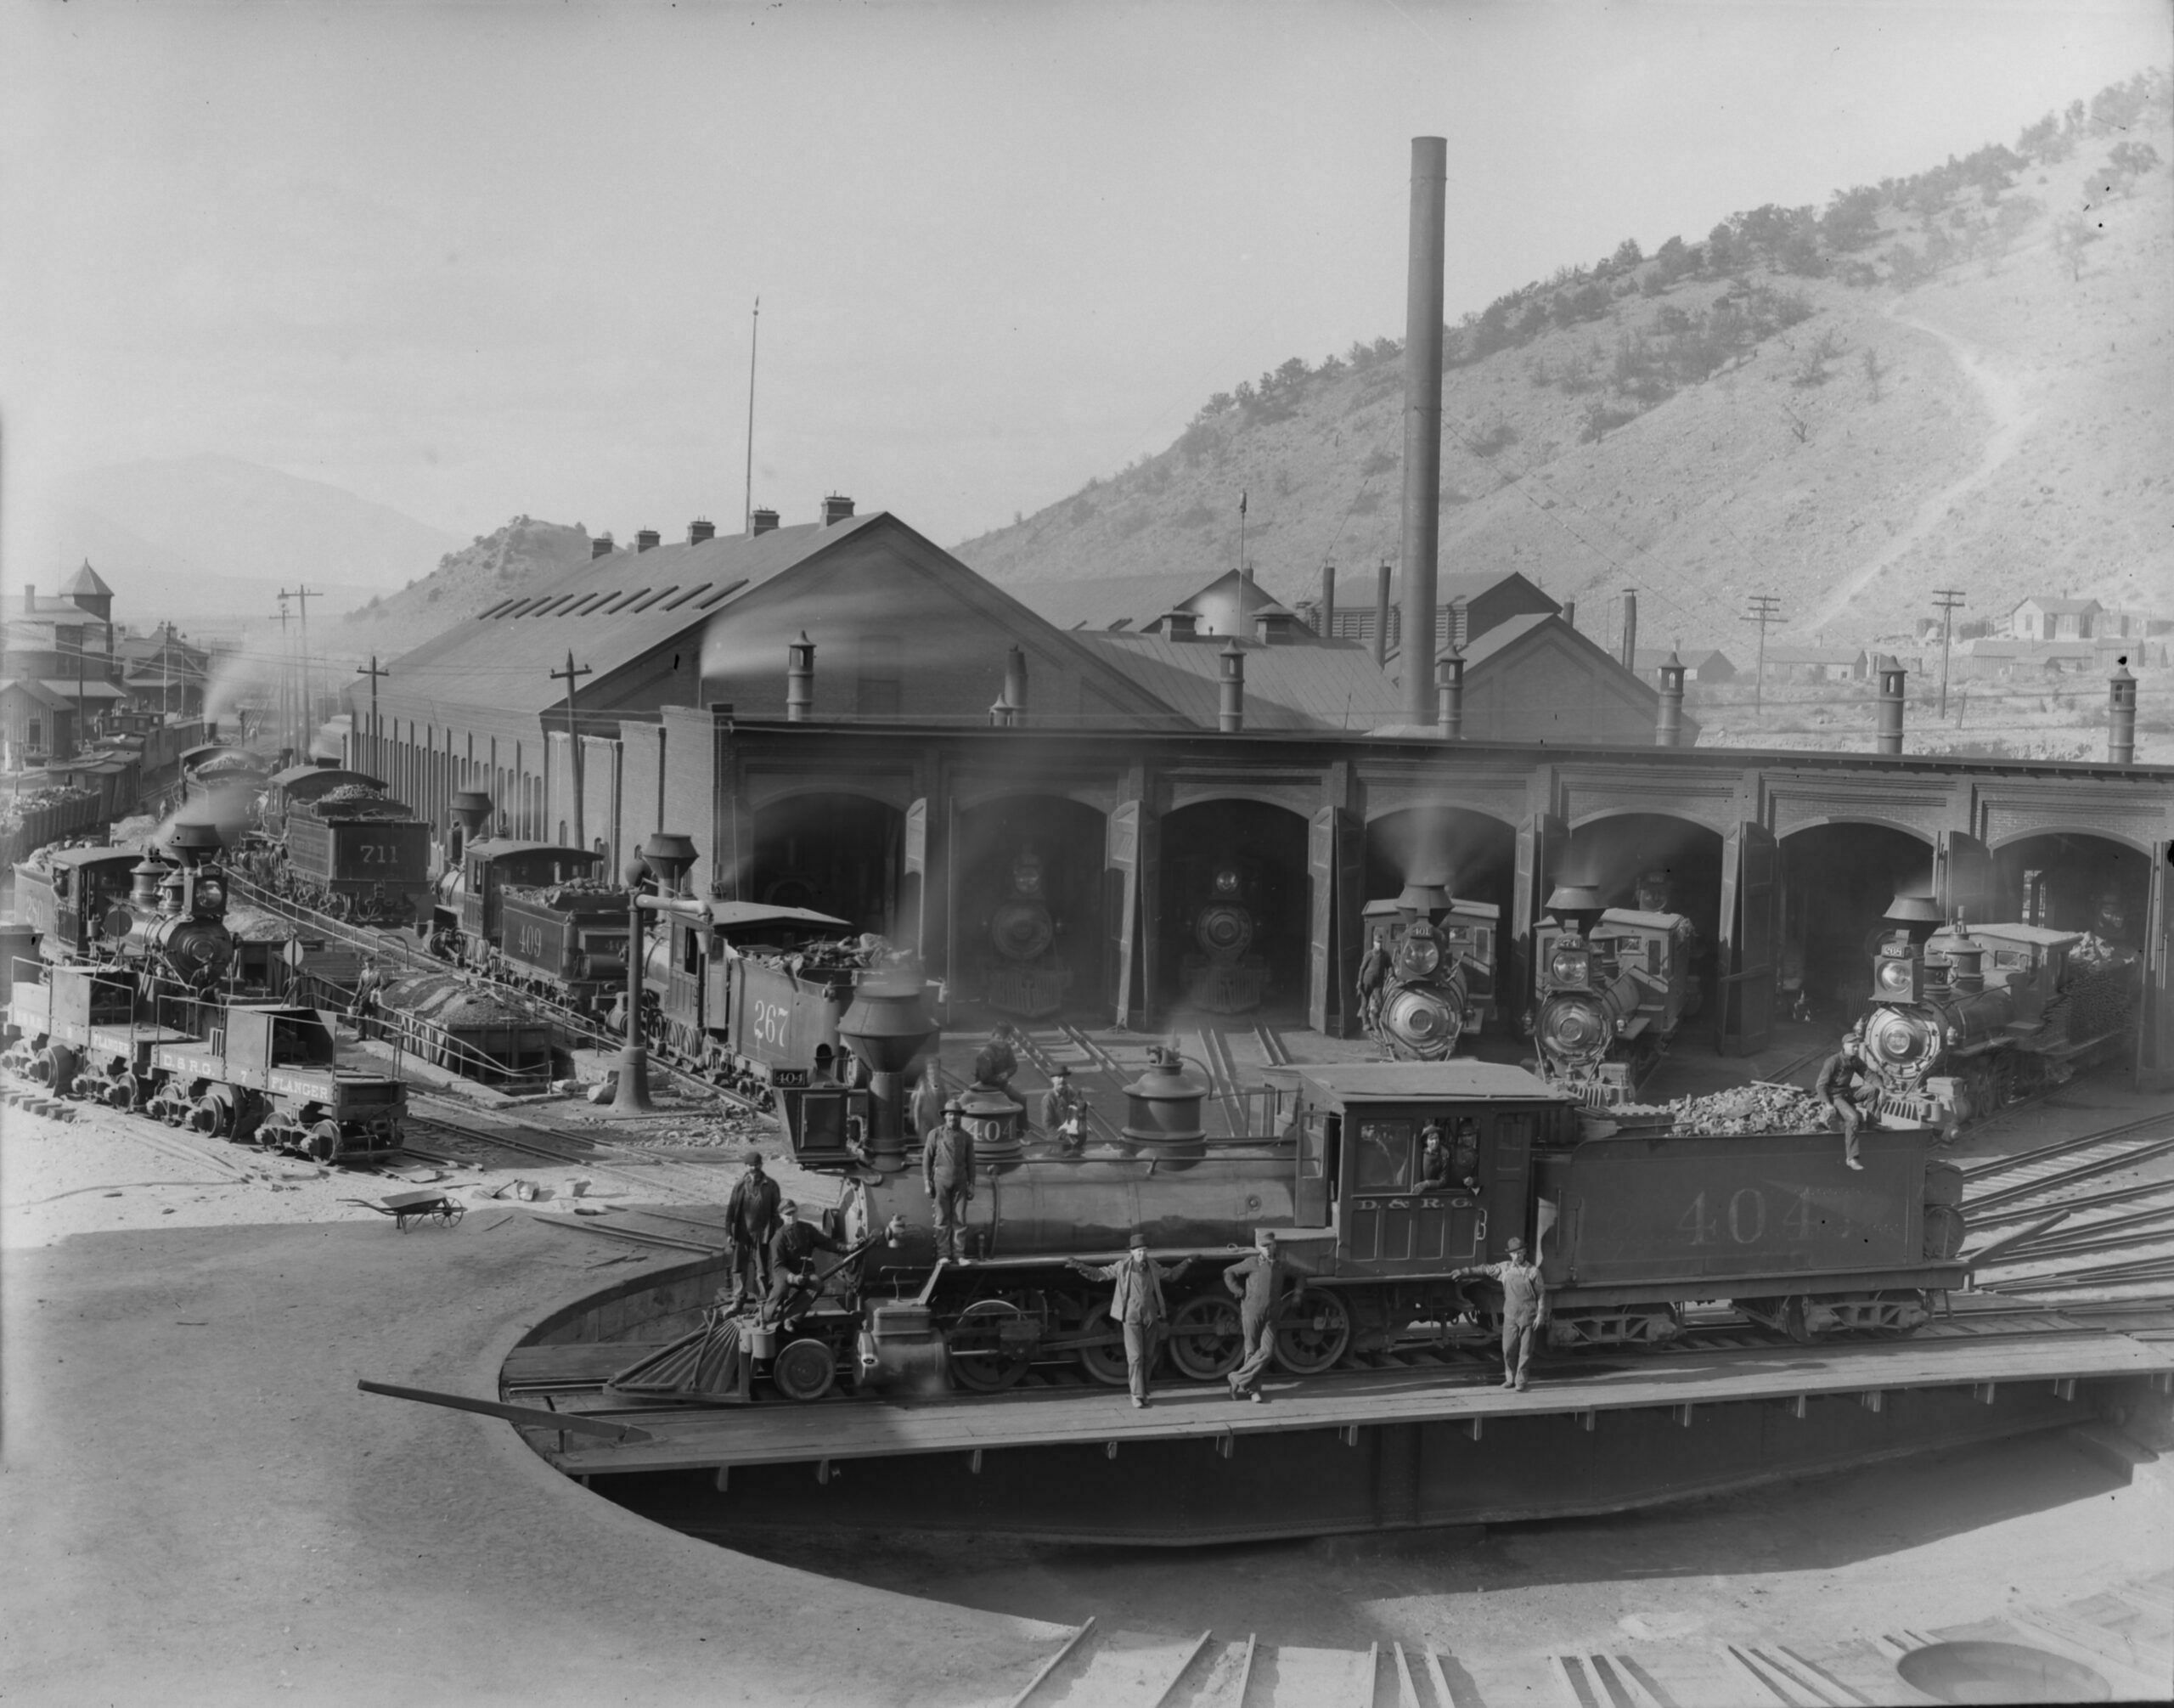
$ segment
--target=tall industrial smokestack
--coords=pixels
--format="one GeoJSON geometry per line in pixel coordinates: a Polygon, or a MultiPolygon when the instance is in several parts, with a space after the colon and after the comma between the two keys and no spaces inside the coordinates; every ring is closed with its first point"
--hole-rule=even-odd
{"type": "Polygon", "coordinates": [[[1637,595],[1635,589],[1625,588],[1624,595],[1624,625],[1621,643],[1620,662],[1624,668],[1636,672],[1636,657],[1638,626],[1637,595]]]}
{"type": "Polygon", "coordinates": [[[1437,716],[1433,679],[1440,461],[1446,161],[1446,140],[1437,136],[1412,138],[1406,335],[1405,350],[1405,418],[1402,558],[1404,601],[1400,647],[1408,722],[1430,726],[1437,716]]]}

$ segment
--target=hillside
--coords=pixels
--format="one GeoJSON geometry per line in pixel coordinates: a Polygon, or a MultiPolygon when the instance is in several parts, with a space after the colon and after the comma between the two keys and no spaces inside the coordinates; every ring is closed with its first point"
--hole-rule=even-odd
{"type": "MultiPolygon", "coordinates": [[[[1580,606],[1580,626],[1602,631],[1623,587],[1638,587],[1648,640],[1743,650],[1746,595],[1771,591],[1784,601],[1777,640],[1861,640],[1908,626],[1940,586],[1967,589],[1966,618],[1999,616],[2030,591],[2064,593],[2174,614],[2169,398],[2174,395],[2174,215],[2166,79],[2152,72],[1997,144],[1912,178],[1838,193],[1826,210],[1766,207],[1732,216],[1698,244],[1672,239],[1649,257],[1628,241],[1608,260],[1515,291],[1451,329],[1445,363],[1442,563],[1446,571],[1519,570],[1580,606]]],[[[1212,400],[1173,446],[1017,523],[958,546],[963,559],[999,582],[1216,569],[1236,561],[1239,493],[1248,495],[1245,549],[1264,584],[1288,600],[1312,593],[1324,561],[1343,567],[1347,600],[1371,598],[1371,567],[1398,552],[1402,409],[1400,349],[1388,338],[1312,367],[1299,359],[1212,400]]]]}
{"type": "Polygon", "coordinates": [[[341,657],[392,658],[514,594],[527,583],[539,583],[590,558],[589,538],[584,527],[547,522],[521,515],[488,535],[477,536],[469,546],[442,555],[436,570],[345,614],[322,631],[321,649],[341,657]]]}

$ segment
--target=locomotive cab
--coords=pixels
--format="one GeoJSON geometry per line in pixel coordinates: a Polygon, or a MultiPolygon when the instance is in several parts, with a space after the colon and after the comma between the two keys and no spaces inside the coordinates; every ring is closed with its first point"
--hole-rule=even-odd
{"type": "Polygon", "coordinates": [[[1570,1100],[1523,1069],[1493,1063],[1457,1060],[1448,1063],[1383,1063],[1307,1069],[1301,1076],[1297,1124],[1296,1232],[1289,1254],[1296,1266],[1321,1275],[1418,1276],[1500,1260],[1512,1235],[1526,1234],[1535,1151],[1575,1140],[1577,1116],[1570,1100]]]}

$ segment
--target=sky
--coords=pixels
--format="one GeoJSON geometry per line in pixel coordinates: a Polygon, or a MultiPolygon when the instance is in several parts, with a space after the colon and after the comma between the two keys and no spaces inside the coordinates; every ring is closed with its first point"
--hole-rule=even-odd
{"type": "Polygon", "coordinates": [[[0,0],[0,552],[27,550],[51,481],[94,465],[211,451],[331,482],[465,536],[519,515],[673,537],[699,514],[738,527],[744,505],[752,308],[761,299],[752,501],[802,521],[836,491],[948,544],[1004,524],[1169,443],[1208,395],[1281,363],[1402,332],[1410,138],[1449,139],[1449,318],[1560,266],[1705,230],[1740,207],[1810,202],[2014,135],[2036,116],[2171,56],[2166,0],[1545,4],[1257,3],[290,4],[0,0]]]}

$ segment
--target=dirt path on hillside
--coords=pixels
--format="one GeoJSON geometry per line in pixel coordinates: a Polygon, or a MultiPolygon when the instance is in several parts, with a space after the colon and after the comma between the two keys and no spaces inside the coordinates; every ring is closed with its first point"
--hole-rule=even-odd
{"type": "Polygon", "coordinates": [[[1873,557],[1849,574],[1830,595],[1807,626],[1815,631],[1839,620],[1855,600],[1890,566],[1940,524],[1951,507],[1985,485],[1996,471],[2017,453],[2037,413],[2025,405],[2021,385],[2013,375],[2001,369],[1993,351],[1903,310],[1907,298],[1899,298],[1885,309],[1886,318],[1938,340],[1976,391],[1993,422],[1975,467],[1958,480],[1935,491],[1919,505],[1907,526],[1893,536],[1873,557]]]}

